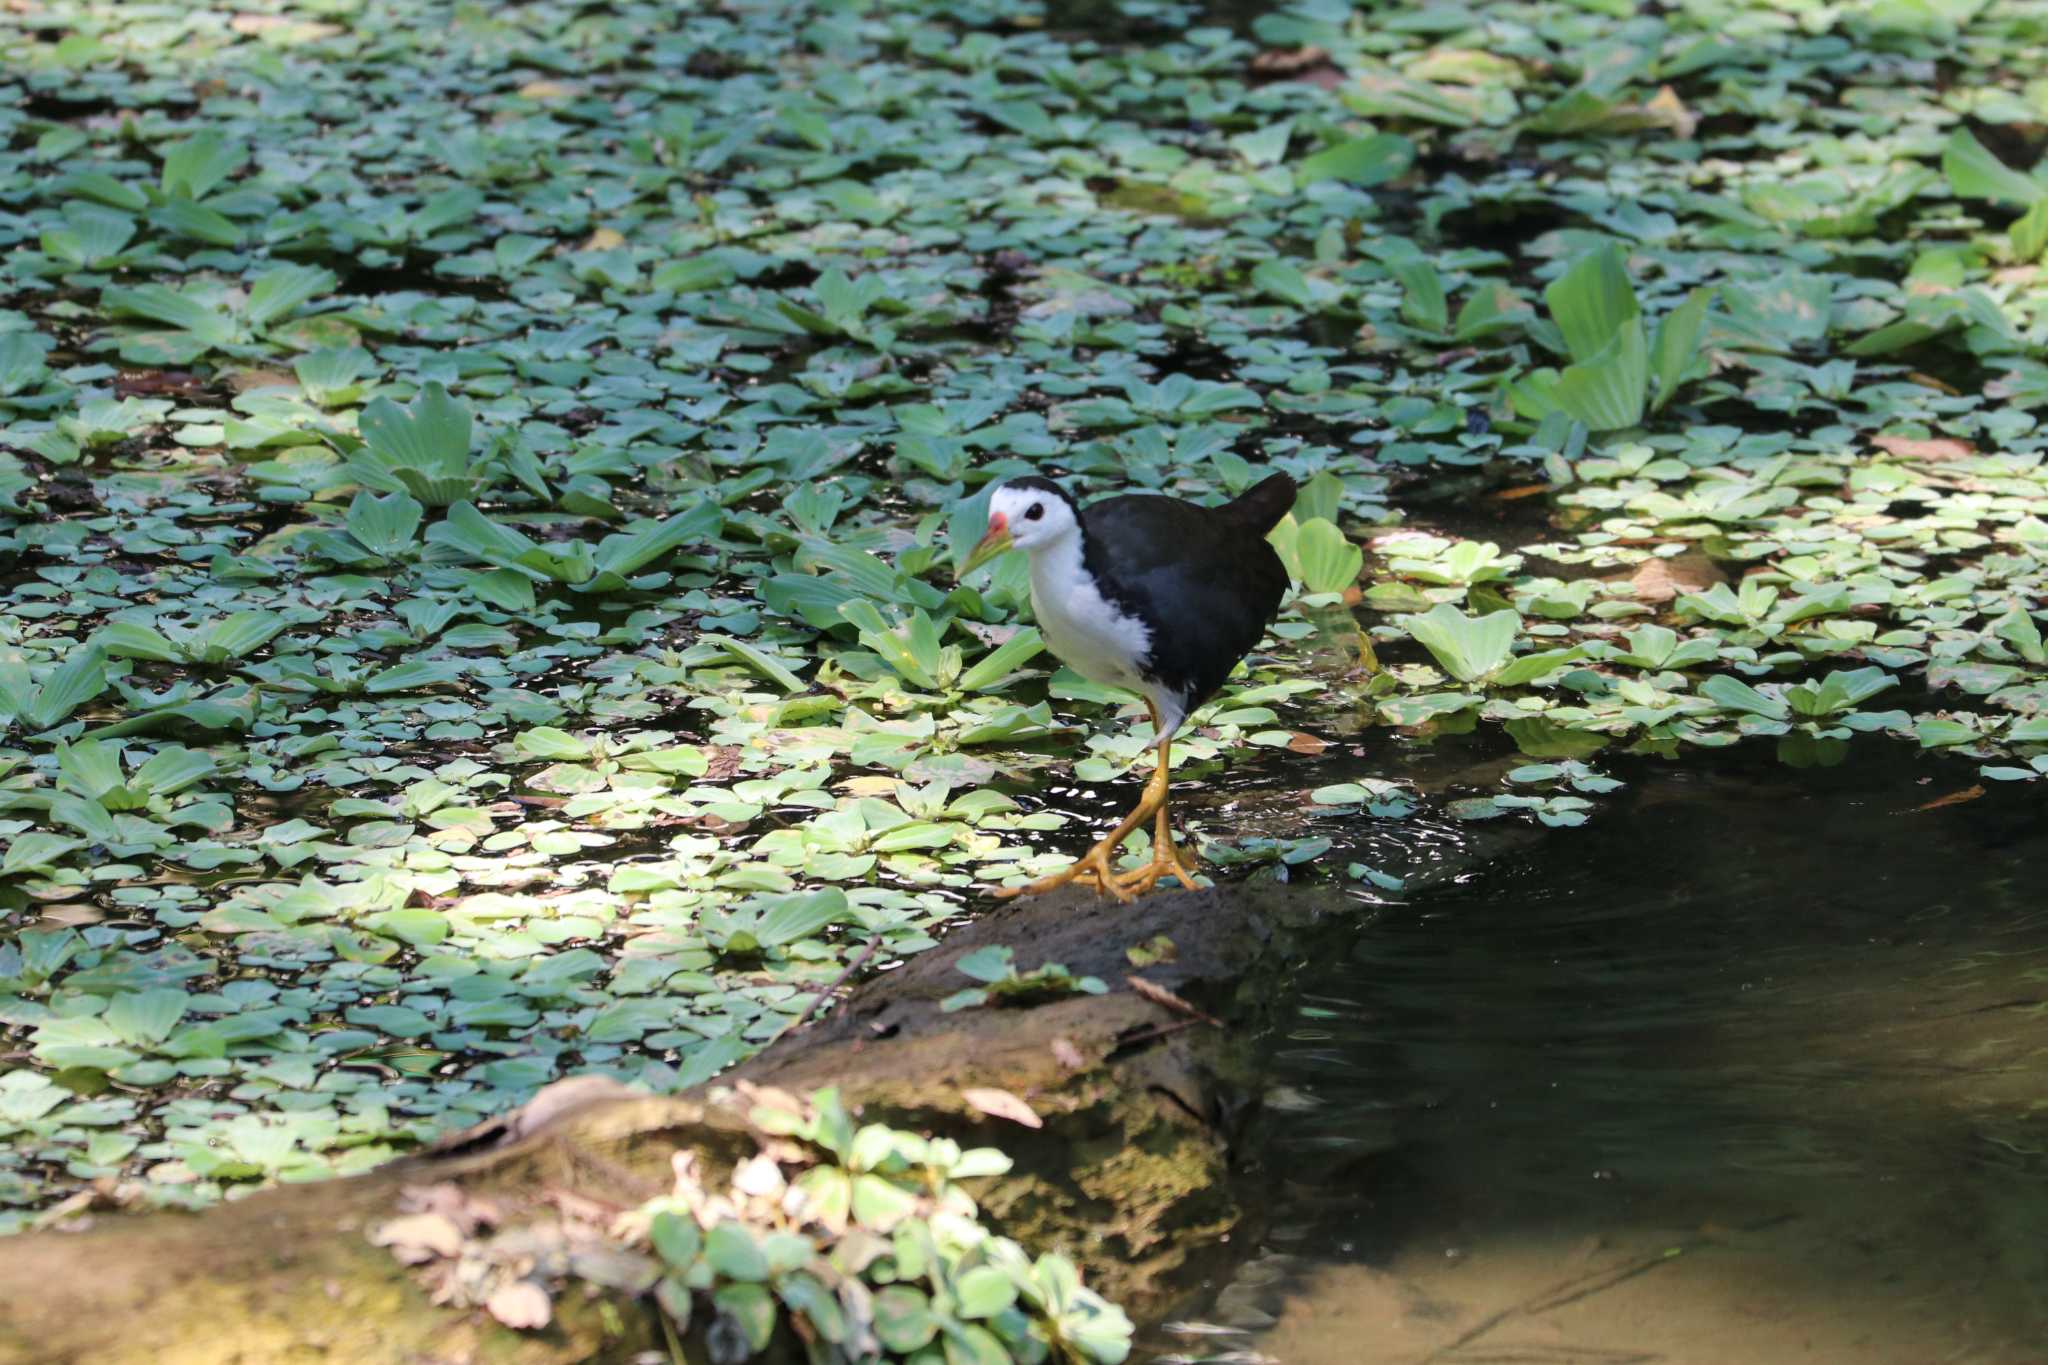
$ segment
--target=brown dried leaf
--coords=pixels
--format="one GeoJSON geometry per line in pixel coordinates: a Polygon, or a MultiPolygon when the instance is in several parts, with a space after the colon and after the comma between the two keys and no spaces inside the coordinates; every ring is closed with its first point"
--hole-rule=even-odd
{"type": "Polygon", "coordinates": [[[485,1304],[487,1311],[502,1324],[516,1330],[534,1330],[548,1326],[552,1317],[552,1308],[548,1294],[541,1286],[529,1280],[514,1280],[501,1285],[491,1293],[485,1304]]]}
{"type": "Polygon", "coordinates": [[[1329,746],[1327,741],[1303,732],[1294,732],[1285,747],[1292,752],[1308,756],[1318,755],[1329,746]]]}
{"type": "Polygon", "coordinates": [[[591,236],[581,244],[579,250],[586,251],[609,250],[624,246],[626,242],[624,235],[616,230],[608,227],[599,227],[593,231],[591,236]]]}
{"type": "Polygon", "coordinates": [[[961,1092],[963,1099],[973,1108],[990,1116],[1009,1120],[1034,1129],[1043,1127],[1043,1120],[1023,1099],[1008,1091],[996,1088],[967,1088],[961,1092]]]}
{"type": "Polygon", "coordinates": [[[257,369],[242,369],[229,372],[226,377],[229,385],[236,393],[243,393],[262,388],[291,386],[296,388],[299,382],[294,375],[273,370],[257,369]]]}
{"type": "Polygon", "coordinates": [[[1680,139],[1690,139],[1699,123],[1698,115],[1688,108],[1669,85],[1663,87],[1643,107],[1645,113],[1680,139]]]}
{"type": "Polygon", "coordinates": [[[1640,601],[1658,603],[1670,601],[1683,594],[1705,591],[1715,584],[1728,582],[1727,575],[1703,553],[1687,552],[1668,558],[1654,558],[1644,561],[1631,575],[1629,580],[1634,596],[1640,601]]]}
{"type": "Polygon", "coordinates": [[[1977,454],[1976,447],[1961,439],[1941,437],[1922,439],[1894,436],[1875,436],[1871,443],[1900,458],[1933,461],[1970,458],[1977,454]]]}
{"type": "Polygon", "coordinates": [[[1980,784],[1948,793],[1913,808],[1917,812],[1923,812],[1961,804],[1980,798],[1985,794],[1986,788],[1980,784]]]}
{"type": "Polygon", "coordinates": [[[1222,1027],[1221,1021],[1201,1010],[1172,991],[1135,975],[1127,975],[1125,979],[1132,989],[1143,998],[1175,1013],[1199,1020],[1214,1027],[1222,1027]]]}
{"type": "Polygon", "coordinates": [[[520,87],[517,92],[523,98],[542,101],[567,98],[579,93],[575,86],[562,82],[544,79],[530,82],[520,87]]]}
{"type": "Polygon", "coordinates": [[[370,1241],[375,1245],[388,1247],[398,1259],[407,1264],[419,1264],[437,1257],[454,1257],[460,1253],[463,1242],[462,1233],[454,1221],[441,1213],[417,1213],[386,1221],[371,1231],[370,1241]]]}

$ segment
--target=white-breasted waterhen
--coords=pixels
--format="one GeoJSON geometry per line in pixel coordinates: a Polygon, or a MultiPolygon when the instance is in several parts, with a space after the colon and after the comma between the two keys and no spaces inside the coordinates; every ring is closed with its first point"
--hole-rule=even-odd
{"type": "Polygon", "coordinates": [[[998,896],[1034,894],[1077,881],[1124,901],[1169,877],[1193,888],[1196,867],[1171,839],[1167,805],[1170,740],[1188,715],[1216,693],[1239,660],[1254,647],[1285,596],[1289,575],[1265,537],[1292,507],[1297,489],[1290,476],[1274,473],[1230,503],[1210,508],[1160,494],[1119,495],[1081,507],[1052,480],[1034,476],[1008,480],[991,497],[987,533],[961,567],[961,577],[1009,547],[1029,554],[1031,600],[1040,632],[1052,652],[1084,678],[1135,693],[1146,703],[1154,728],[1157,767],[1136,809],[1071,867],[998,896]],[[1150,863],[1131,872],[1117,873],[1110,862],[1119,846],[1148,819],[1156,819],[1150,863]]]}

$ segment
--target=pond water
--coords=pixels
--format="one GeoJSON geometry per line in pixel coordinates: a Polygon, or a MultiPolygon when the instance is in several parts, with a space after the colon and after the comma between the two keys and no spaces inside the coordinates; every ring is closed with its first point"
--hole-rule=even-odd
{"type": "Polygon", "coordinates": [[[1580,830],[1400,821],[1352,823],[1333,855],[1428,873],[1364,910],[1299,977],[1275,1053],[1277,1114],[1264,1172],[1277,1200],[1261,1253],[1202,1307],[1201,1320],[1155,1335],[1153,1358],[1314,1365],[1825,1361],[2017,1364],[2048,1360],[2048,840],[2041,795],[1996,783],[1980,798],[1922,807],[1970,786],[1970,766],[1859,741],[1842,767],[1792,770],[1761,746],[1680,765],[1602,761],[1627,784],[1580,830]]]}

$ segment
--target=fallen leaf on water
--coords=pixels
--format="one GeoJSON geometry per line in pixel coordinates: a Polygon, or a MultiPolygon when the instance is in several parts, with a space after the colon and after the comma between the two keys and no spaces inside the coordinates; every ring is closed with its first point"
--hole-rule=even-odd
{"type": "Polygon", "coordinates": [[[1010,1120],[1034,1129],[1041,1128],[1044,1122],[1024,1100],[1008,1091],[996,1088],[968,1088],[961,1092],[963,1099],[973,1108],[987,1115],[1010,1120]]]}
{"type": "Polygon", "coordinates": [[[1629,579],[1633,595],[1640,601],[1655,603],[1670,601],[1683,594],[1704,591],[1716,584],[1728,581],[1726,575],[1704,554],[1688,552],[1668,558],[1653,558],[1645,561],[1634,570],[1629,579]]]}
{"type": "Polygon", "coordinates": [[[242,369],[229,372],[226,377],[230,388],[239,393],[270,387],[297,386],[299,382],[294,375],[273,370],[257,369],[242,369]]]}
{"type": "Polygon", "coordinates": [[[1285,747],[1295,753],[1311,756],[1319,754],[1328,746],[1328,742],[1303,732],[1294,732],[1285,747]]]}
{"type": "Polygon", "coordinates": [[[561,82],[550,80],[537,80],[521,86],[517,92],[522,97],[534,100],[545,100],[565,98],[578,93],[575,87],[561,82]]]}
{"type": "Polygon", "coordinates": [[[590,237],[578,249],[585,251],[612,250],[625,245],[626,239],[623,234],[609,227],[599,227],[593,231],[590,237]]]}
{"type": "Polygon", "coordinates": [[[529,1280],[517,1280],[501,1285],[489,1296],[484,1307],[505,1326],[519,1330],[530,1330],[545,1327],[552,1318],[551,1302],[544,1289],[529,1280]]]}
{"type": "Polygon", "coordinates": [[[1683,140],[1691,137],[1699,121],[1698,115],[1686,106],[1670,86],[1660,87],[1659,93],[1643,105],[1644,113],[1683,140]]]}
{"type": "Polygon", "coordinates": [[[1970,443],[1954,438],[1939,438],[1921,439],[1893,436],[1875,436],[1871,443],[1890,453],[1905,458],[1935,461],[1973,457],[1977,452],[1970,443]]]}
{"type": "Polygon", "coordinates": [[[1960,804],[1980,798],[1985,794],[1985,788],[1980,784],[1948,793],[1913,808],[1916,811],[1926,811],[1960,804]]]}
{"type": "Polygon", "coordinates": [[[1547,483],[1536,483],[1501,489],[1490,495],[1496,500],[1516,500],[1549,492],[1552,486],[1547,483]]]}

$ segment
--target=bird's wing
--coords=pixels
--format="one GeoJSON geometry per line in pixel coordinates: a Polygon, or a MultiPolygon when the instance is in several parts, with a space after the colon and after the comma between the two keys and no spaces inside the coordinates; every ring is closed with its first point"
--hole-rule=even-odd
{"type": "Polygon", "coordinates": [[[1160,495],[1127,495],[1092,504],[1083,513],[1085,567],[1115,604],[1154,625],[1148,672],[1185,690],[1191,710],[1219,688],[1236,662],[1254,647],[1285,594],[1286,569],[1262,536],[1212,510],[1160,495]]]}

